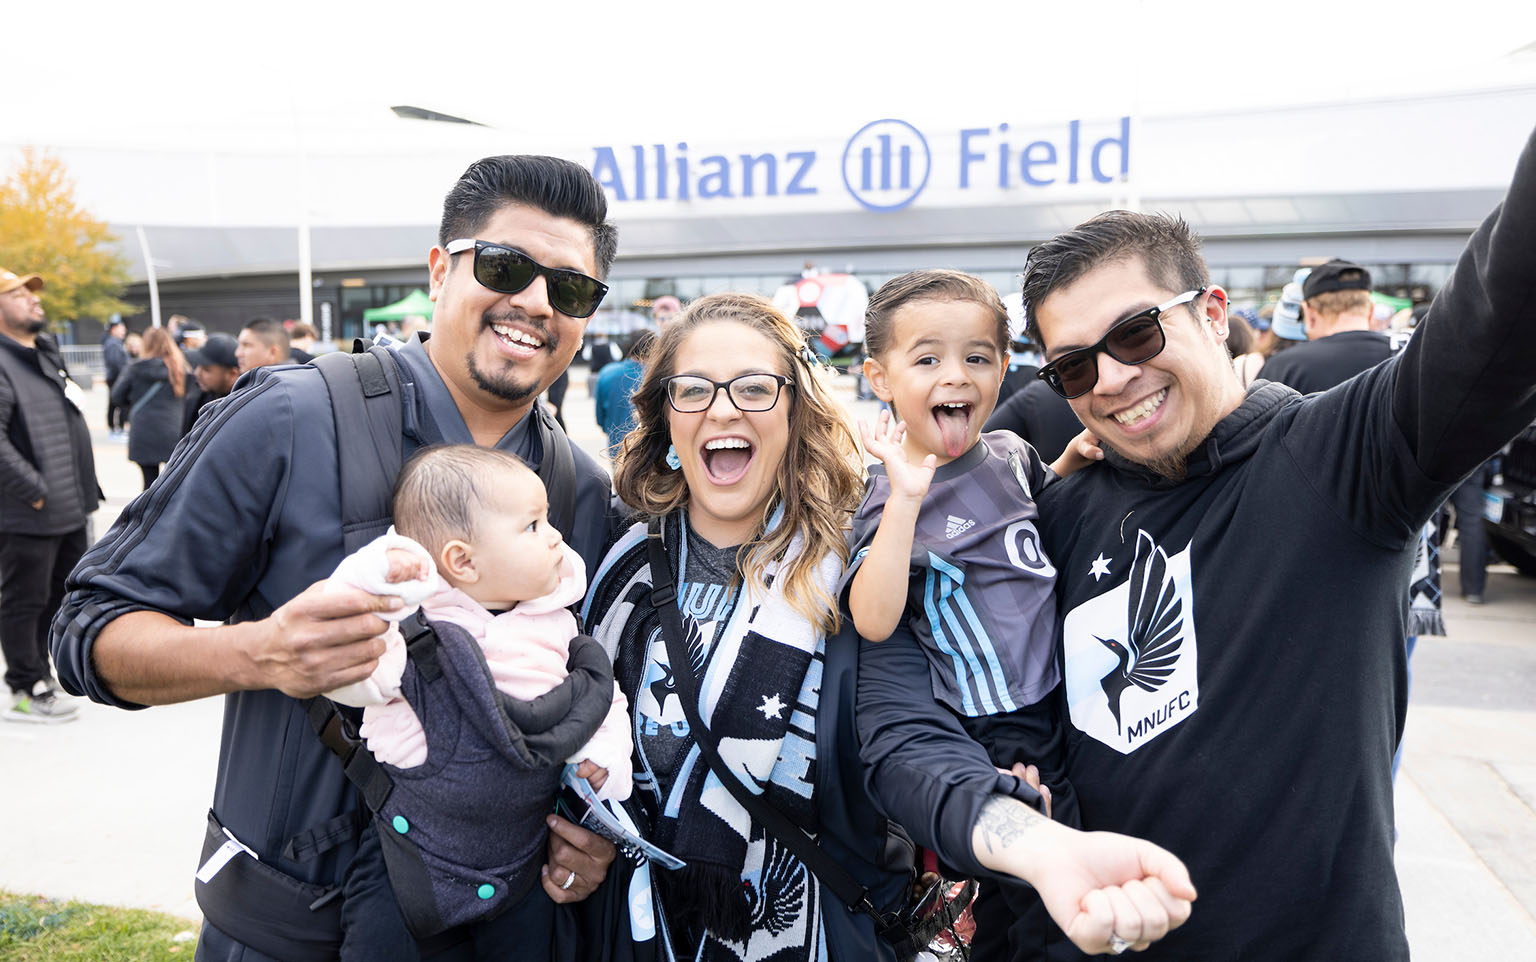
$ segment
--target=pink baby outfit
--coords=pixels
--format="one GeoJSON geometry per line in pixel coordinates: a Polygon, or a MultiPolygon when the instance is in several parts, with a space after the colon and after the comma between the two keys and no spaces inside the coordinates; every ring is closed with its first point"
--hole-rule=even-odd
{"type": "MultiPolygon", "coordinates": [[[[419,603],[427,622],[449,622],[465,630],[479,642],[498,690],[525,702],[551,691],[565,679],[571,639],[577,634],[577,623],[567,606],[581,600],[586,590],[585,568],[578,554],[562,543],[561,581],[549,595],[519,603],[509,611],[493,614],[462,591],[448,586],[434,571],[429,578],[393,584],[385,582],[387,549],[400,548],[415,553],[425,562],[424,571],[431,571],[431,558],[423,547],[391,530],[344,560],[330,581],[380,594],[400,596],[406,603],[403,610],[380,615],[393,622],[408,617],[419,603]]],[[[427,741],[418,716],[401,694],[400,684],[406,661],[405,642],[393,623],[385,633],[386,651],[369,679],[326,693],[333,701],[365,708],[360,732],[377,760],[399,768],[416,768],[427,760],[427,741]]],[[[609,772],[599,797],[616,800],[628,799],[632,788],[632,749],[626,699],[615,684],[610,710],[595,735],[566,761],[590,760],[609,772]]]]}

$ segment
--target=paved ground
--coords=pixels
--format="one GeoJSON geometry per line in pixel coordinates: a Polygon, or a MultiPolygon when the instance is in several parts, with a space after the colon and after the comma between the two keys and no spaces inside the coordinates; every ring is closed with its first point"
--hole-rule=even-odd
{"type": "MultiPolygon", "coordinates": [[[[1445,606],[1450,638],[1422,638],[1416,655],[1404,764],[1398,783],[1399,875],[1405,897],[1410,940],[1416,958],[1446,962],[1519,957],[1536,945],[1536,609],[1536,581],[1496,566],[1490,573],[1487,605],[1473,609],[1452,595],[1445,606]]],[[[192,883],[211,788],[221,722],[221,702],[215,699],[132,714],[84,704],[80,722],[55,728],[0,724],[0,755],[9,778],[0,803],[0,888],[155,908],[196,920],[192,883]]],[[[100,424],[104,400],[98,389],[87,406],[96,434],[99,472],[109,500],[96,519],[101,532],[139,488],[138,469],[126,460],[124,444],[108,441],[100,424]]],[[[583,381],[576,378],[567,397],[567,420],[576,439],[594,451],[601,443],[583,381]]],[[[1456,584],[1455,550],[1451,550],[1445,572],[1448,587],[1456,584]]]]}

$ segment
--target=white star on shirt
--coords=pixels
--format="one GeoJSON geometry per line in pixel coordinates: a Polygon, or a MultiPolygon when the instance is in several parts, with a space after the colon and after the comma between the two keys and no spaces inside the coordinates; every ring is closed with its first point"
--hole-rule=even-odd
{"type": "Polygon", "coordinates": [[[1098,557],[1092,562],[1090,573],[1097,583],[1102,577],[1110,574],[1108,560],[1101,552],[1098,557]]]}
{"type": "Polygon", "coordinates": [[[782,710],[785,706],[776,693],[772,696],[763,696],[763,703],[757,710],[761,711],[765,716],[765,720],[770,719],[780,719],[782,710]]]}

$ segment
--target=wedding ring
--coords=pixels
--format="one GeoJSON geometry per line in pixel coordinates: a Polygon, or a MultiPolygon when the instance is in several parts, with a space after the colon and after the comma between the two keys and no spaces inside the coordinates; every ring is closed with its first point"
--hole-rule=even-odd
{"type": "Polygon", "coordinates": [[[1110,954],[1117,955],[1121,954],[1133,943],[1117,935],[1112,933],[1109,944],[1109,950],[1110,954]]]}
{"type": "Polygon", "coordinates": [[[576,873],[571,869],[569,876],[560,887],[563,890],[568,890],[576,879],[576,873]]]}

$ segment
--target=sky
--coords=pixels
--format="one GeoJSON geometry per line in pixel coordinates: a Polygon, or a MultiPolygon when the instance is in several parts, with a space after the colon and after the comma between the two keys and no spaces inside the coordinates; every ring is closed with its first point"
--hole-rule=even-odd
{"type": "Polygon", "coordinates": [[[1107,0],[1070,4],[1012,2],[754,3],[547,3],[465,0],[238,4],[82,1],[37,6],[7,46],[0,147],[25,143],[141,148],[322,146],[328,141],[375,137],[383,149],[410,150],[410,142],[385,145],[403,127],[387,108],[407,103],[473,119],[494,128],[509,150],[571,151],[598,143],[697,138],[773,141],[843,131],[878,117],[980,124],[1142,114],[1163,115],[1374,97],[1459,87],[1536,83],[1536,4],[1491,0],[1405,0],[1390,6],[1335,0],[1107,0]]]}

